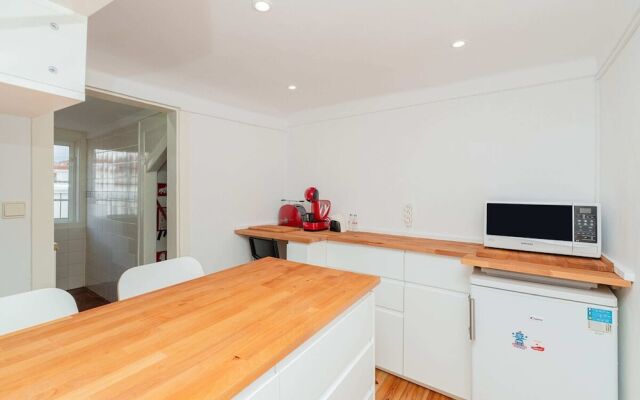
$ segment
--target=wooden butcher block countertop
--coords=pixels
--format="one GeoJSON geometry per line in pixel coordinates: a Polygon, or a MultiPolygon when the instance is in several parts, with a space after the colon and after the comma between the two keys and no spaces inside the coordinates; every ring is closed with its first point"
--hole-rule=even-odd
{"type": "Polygon", "coordinates": [[[232,397],[266,372],[375,287],[380,279],[376,277],[267,258],[157,291],[87,311],[53,322],[0,337],[0,399],[113,399],[120,398],[143,399],[224,399],[232,397]]]}
{"type": "Polygon", "coordinates": [[[427,253],[448,256],[461,257],[484,247],[480,244],[441,240],[366,232],[335,232],[329,231],[309,232],[298,228],[284,227],[289,229],[275,232],[273,225],[252,226],[246,229],[239,229],[234,232],[238,235],[304,243],[311,243],[321,241],[327,241],[348,243],[427,253]]]}
{"type": "Polygon", "coordinates": [[[555,278],[620,287],[630,287],[632,282],[624,279],[615,273],[613,263],[604,257],[597,259],[506,250],[489,249],[480,244],[452,241],[365,232],[346,232],[342,233],[327,231],[307,232],[297,228],[263,225],[236,230],[238,235],[304,243],[323,241],[339,242],[380,247],[447,256],[460,257],[463,264],[467,265],[555,278]]]}

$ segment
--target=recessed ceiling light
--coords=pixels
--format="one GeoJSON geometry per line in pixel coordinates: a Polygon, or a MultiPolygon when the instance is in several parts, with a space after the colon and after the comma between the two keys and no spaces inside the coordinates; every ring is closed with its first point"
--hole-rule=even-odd
{"type": "Polygon", "coordinates": [[[454,42],[450,45],[454,48],[460,48],[465,46],[466,44],[467,43],[463,40],[458,40],[454,42]]]}
{"type": "Polygon", "coordinates": [[[297,86],[295,85],[290,85],[289,84],[288,89],[292,91],[297,89],[297,86]]]}
{"type": "Polygon", "coordinates": [[[269,11],[271,7],[271,3],[269,1],[263,0],[254,0],[253,4],[255,9],[260,12],[265,12],[269,11]]]}

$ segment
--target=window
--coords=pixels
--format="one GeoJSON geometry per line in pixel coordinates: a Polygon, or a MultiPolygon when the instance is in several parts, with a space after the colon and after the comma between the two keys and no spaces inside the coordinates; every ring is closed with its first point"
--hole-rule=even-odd
{"type": "Polygon", "coordinates": [[[75,149],[73,143],[56,143],[54,146],[54,163],[53,167],[54,177],[54,219],[56,223],[74,222],[74,199],[75,187],[74,189],[75,175],[75,149]]]}

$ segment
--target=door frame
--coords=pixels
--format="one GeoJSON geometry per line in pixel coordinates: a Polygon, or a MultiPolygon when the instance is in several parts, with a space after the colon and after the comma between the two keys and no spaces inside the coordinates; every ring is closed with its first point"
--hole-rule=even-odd
{"type": "MultiPolygon", "coordinates": [[[[32,182],[31,205],[32,209],[31,282],[32,289],[56,287],[53,210],[52,204],[53,188],[39,196],[36,186],[41,190],[51,176],[54,130],[54,112],[32,119],[32,182]]],[[[185,232],[188,232],[181,221],[188,218],[187,203],[181,193],[188,189],[188,180],[186,175],[181,170],[182,161],[180,156],[184,140],[185,115],[180,108],[92,86],[85,86],[85,94],[90,96],[167,113],[172,129],[168,129],[167,139],[168,143],[167,157],[168,171],[168,184],[174,186],[173,195],[168,197],[168,208],[174,210],[168,217],[168,231],[173,233],[173,238],[168,241],[168,258],[184,256],[189,246],[185,232]]]]}
{"type": "Polygon", "coordinates": [[[182,187],[180,168],[181,162],[180,158],[181,128],[181,109],[177,107],[135,97],[91,86],[86,86],[86,95],[102,99],[167,113],[167,155],[168,187],[173,189],[168,190],[167,204],[168,210],[174,210],[168,214],[167,225],[168,230],[167,241],[168,258],[174,258],[182,256],[183,242],[180,228],[181,212],[183,202],[181,198],[182,187]]]}

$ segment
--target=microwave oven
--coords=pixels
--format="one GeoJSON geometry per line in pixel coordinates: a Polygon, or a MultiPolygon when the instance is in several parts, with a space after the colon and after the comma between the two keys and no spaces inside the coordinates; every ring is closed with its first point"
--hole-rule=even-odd
{"type": "Polygon", "coordinates": [[[484,246],[489,247],[597,258],[601,257],[601,212],[600,205],[596,203],[526,203],[504,202],[487,202],[485,209],[485,219],[484,246]]]}

